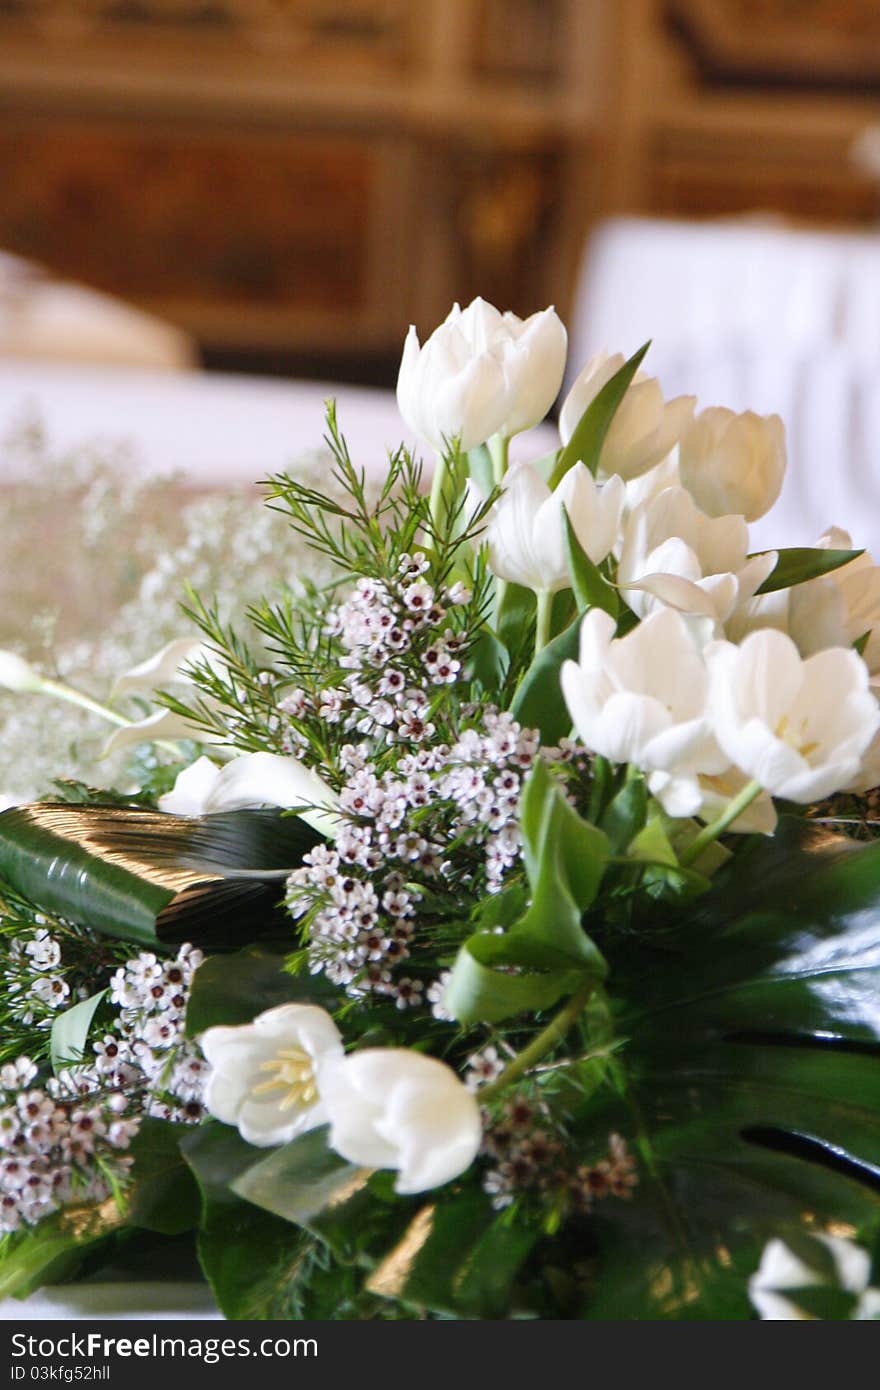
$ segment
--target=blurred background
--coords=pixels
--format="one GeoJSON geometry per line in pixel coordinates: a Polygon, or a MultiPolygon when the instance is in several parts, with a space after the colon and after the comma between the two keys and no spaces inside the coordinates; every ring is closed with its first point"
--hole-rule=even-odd
{"type": "MultiPolygon", "coordinates": [[[[95,427],[138,436],[150,461],[219,476],[256,475],[277,463],[270,440],[321,433],[307,382],[392,387],[406,325],[428,332],[453,304],[478,294],[523,314],[553,302],[571,327],[573,371],[595,347],[631,349],[653,336],[652,365],[670,394],[687,389],[709,402],[780,411],[817,496],[796,498],[802,532],[811,531],[833,466],[845,522],[873,496],[876,378],[880,344],[880,15],[877,0],[0,0],[0,422],[27,396],[66,443],[95,427]],[[269,376],[299,383],[298,396],[269,389],[269,376]],[[158,368],[170,376],[161,390],[143,378],[158,368]]],[[[373,444],[394,441],[385,398],[353,394],[351,412],[373,444]]]]}

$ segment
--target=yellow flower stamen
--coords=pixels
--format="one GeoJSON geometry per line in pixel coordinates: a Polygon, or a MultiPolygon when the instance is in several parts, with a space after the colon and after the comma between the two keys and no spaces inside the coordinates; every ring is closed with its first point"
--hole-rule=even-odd
{"type": "Polygon", "coordinates": [[[282,1090],[287,1093],[279,1100],[279,1108],[283,1111],[295,1106],[306,1107],[314,1104],[318,1097],[312,1058],[301,1048],[282,1049],[277,1056],[260,1064],[260,1071],[274,1074],[254,1088],[254,1095],[262,1095],[274,1090],[282,1090]]]}

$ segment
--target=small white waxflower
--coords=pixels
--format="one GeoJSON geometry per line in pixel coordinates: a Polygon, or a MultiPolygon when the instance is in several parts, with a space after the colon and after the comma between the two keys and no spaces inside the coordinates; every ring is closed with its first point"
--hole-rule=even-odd
{"type": "Polygon", "coordinates": [[[433,1057],[405,1049],[364,1049],[321,1068],[321,1093],[330,1123],[329,1145],[343,1157],[358,1165],[398,1170],[395,1190],[402,1194],[416,1193],[443,1185],[465,1171],[475,1159],[482,1139],[479,1104],[449,1066],[433,1057]]]}
{"type": "MultiPolygon", "coordinates": [[[[636,478],[664,460],[676,445],[693,414],[695,397],[683,396],[665,402],[658,380],[639,371],[626,392],[611,424],[600,455],[599,466],[604,475],[618,474],[626,480],[636,478]]],[[[561,409],[559,426],[562,443],[566,446],[585,411],[599,392],[625,363],[623,354],[610,355],[604,350],[591,358],[576,379],[561,409]]]]}
{"type": "Polygon", "coordinates": [[[261,1148],[284,1143],[326,1121],[321,1073],[328,1060],[343,1058],[342,1039],[329,1013],[312,1005],[285,1004],[264,1012],[247,1025],[209,1028],[199,1041],[211,1069],[204,1097],[206,1109],[224,1123],[237,1126],[244,1140],[261,1148]]]}
{"type": "Polygon", "coordinates": [[[570,584],[563,511],[567,513],[578,542],[595,565],[603,561],[617,543],[624,500],[624,486],[619,478],[613,478],[603,486],[598,484],[583,463],[571,467],[553,491],[536,470],[529,464],[518,465],[508,474],[503,493],[492,510],[486,531],[490,567],[498,577],[537,591],[554,592],[570,584]]]}
{"type": "Polygon", "coordinates": [[[867,666],[854,651],[831,647],[803,661],[792,639],[773,629],[751,633],[739,647],[727,642],[712,643],[705,651],[710,683],[709,708],[712,731],[728,759],[772,795],[801,803],[813,803],[850,784],[859,774],[862,760],[880,725],[880,711],[870,689],[867,666]]]}

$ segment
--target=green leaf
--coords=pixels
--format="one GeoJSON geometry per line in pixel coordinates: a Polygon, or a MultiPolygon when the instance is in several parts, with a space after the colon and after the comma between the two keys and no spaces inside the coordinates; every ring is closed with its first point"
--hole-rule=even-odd
{"type": "Polygon", "coordinates": [[[536,762],[526,781],[520,803],[524,861],[531,890],[531,901],[524,914],[503,932],[484,930],[473,934],[461,948],[453,971],[454,991],[446,1000],[458,1021],[476,1021],[481,1003],[490,1010],[493,1021],[526,1008],[545,1007],[589,977],[601,980],[607,971],[605,961],[581,923],[584,911],[595,899],[610,852],[607,837],[577,814],[542,761],[536,762]],[[491,966],[524,967],[528,973],[511,976],[505,971],[493,982],[491,966]]]}
{"type": "Polygon", "coordinates": [[[581,460],[595,475],[598,468],[602,447],[615,414],[650,346],[650,341],[636,352],[602,388],[589,404],[574,431],[567,445],[562,449],[551,477],[551,486],[555,487],[574,464],[581,460]]]}
{"type": "Polygon", "coordinates": [[[864,554],[864,550],[840,550],[813,548],[790,548],[779,550],[777,563],[766,580],[756,591],[758,595],[789,588],[834,571],[864,554]]]}
{"type": "Polygon", "coordinates": [[[35,1227],[4,1240],[0,1245],[0,1299],[12,1296],[23,1298],[47,1283],[59,1282],[74,1275],[85,1257],[118,1231],[121,1224],[120,1214],[113,1203],[106,1203],[99,1207],[68,1209],[43,1220],[35,1227]]]}
{"type": "Polygon", "coordinates": [[[620,791],[612,798],[601,819],[600,826],[608,838],[611,850],[615,854],[623,853],[645,828],[648,808],[648,794],[644,778],[640,773],[628,777],[620,791]]]}
{"type": "Polygon", "coordinates": [[[130,1154],[134,1158],[133,1183],[128,1193],[124,1211],[126,1225],[146,1229],[169,1237],[193,1229],[198,1225],[200,1204],[197,1185],[180,1152],[181,1137],[186,1131],[178,1124],[146,1117],[130,1147],[130,1154]]]}
{"type": "Polygon", "coordinates": [[[189,1133],[180,1146],[198,1181],[202,1196],[202,1225],[197,1243],[201,1267],[225,1318],[266,1320],[300,1315],[300,1308],[290,1306],[292,1286],[297,1283],[303,1257],[303,1238],[291,1225],[239,1198],[230,1187],[236,1175],[252,1164],[260,1152],[244,1142],[233,1128],[211,1123],[189,1133]]]}
{"type": "Polygon", "coordinates": [[[757,837],[718,876],[711,890],[656,939],[622,944],[610,961],[615,988],[615,1033],[630,1040],[615,1061],[617,1086],[593,1097],[573,1126],[589,1145],[598,1133],[616,1130],[630,1140],[640,1159],[640,1182],[629,1203],[607,1201],[596,1207],[594,1223],[599,1275],[584,1316],[591,1318],[746,1318],[750,1311],[745,1287],[767,1239],[845,1221],[857,1228],[880,1217],[880,843],[858,847],[801,822],[782,822],[774,838],[757,837]]]}
{"type": "Polygon", "coordinates": [[[500,640],[488,627],[484,627],[469,651],[467,666],[469,678],[478,682],[484,692],[490,695],[498,694],[503,685],[509,665],[509,653],[500,640]]]}
{"type": "Polygon", "coordinates": [[[549,1008],[561,997],[574,991],[582,977],[580,971],[558,970],[540,974],[532,971],[521,974],[503,973],[483,965],[472,952],[469,942],[459,951],[445,991],[445,1007],[456,1020],[465,1025],[481,1022],[496,1022],[524,1011],[535,1012],[549,1008]]]}
{"type": "Polygon", "coordinates": [[[230,1186],[235,1193],[249,1202],[322,1238],[339,1259],[370,1265],[376,1255],[388,1248],[389,1241],[395,1241],[412,1214],[414,1200],[397,1197],[390,1190],[386,1174],[374,1175],[373,1170],[350,1164],[328,1147],[326,1127],[311,1131],[270,1153],[237,1176],[230,1186]]]}
{"type": "Polygon", "coordinates": [[[530,640],[530,630],[535,618],[536,600],[533,592],[521,586],[510,583],[505,586],[497,620],[497,637],[513,659],[522,652],[530,640]]]}
{"type": "Polygon", "coordinates": [[[584,613],[589,607],[598,607],[608,613],[616,622],[620,606],[616,591],[603,577],[581,546],[566,510],[563,507],[566,546],[569,570],[572,581],[572,587],[579,612],[584,613]]]}
{"type": "Polygon", "coordinates": [[[13,808],[0,815],[0,874],[22,895],[50,911],[111,935],[146,944],[188,942],[229,946],[249,940],[285,920],[278,908],[284,877],[320,837],[300,819],[273,811],[237,811],[188,819],[143,809],[34,803],[13,808]]]}
{"type": "Polygon", "coordinates": [[[188,1037],[196,1037],[211,1026],[246,1024],[265,1010],[289,1002],[319,1003],[324,1007],[332,1007],[337,998],[337,992],[324,975],[294,976],[285,969],[285,956],[269,953],[256,945],[239,952],[208,957],[197,970],[193,978],[186,1011],[186,1031],[188,1037]]]}
{"type": "Polygon", "coordinates": [[[82,1060],[85,1054],[88,1035],[95,1013],[107,994],[107,989],[103,989],[90,997],[56,1015],[52,1025],[50,1039],[50,1061],[56,1074],[63,1065],[82,1060]]]}
{"type": "Polygon", "coordinates": [[[560,682],[560,673],[565,660],[577,660],[579,645],[579,625],[573,622],[567,629],[547,644],[536,656],[523,677],[511,705],[512,714],[526,727],[539,729],[544,745],[551,746],[570,733],[572,721],[563,697],[560,682]]]}
{"type": "Polygon", "coordinates": [[[512,1288],[519,1270],[535,1244],[539,1233],[533,1225],[522,1218],[515,1223],[494,1211],[486,1194],[470,1191],[441,1204],[423,1206],[415,1216],[400,1242],[378,1266],[368,1281],[369,1291],[415,1308],[462,1318],[496,1319],[504,1317],[509,1306],[512,1288]]]}

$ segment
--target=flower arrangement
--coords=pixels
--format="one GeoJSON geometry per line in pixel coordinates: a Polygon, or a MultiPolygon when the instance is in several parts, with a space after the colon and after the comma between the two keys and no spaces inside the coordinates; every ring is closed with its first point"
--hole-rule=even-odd
{"type": "MultiPolygon", "coordinates": [[[[510,462],[511,439],[546,416],[562,384],[567,335],[552,309],[522,321],[477,299],[421,343],[410,331],[397,385],[401,413],[437,452],[430,486],[403,447],[370,489],[328,407],[333,486],[282,474],[267,481],[268,503],[316,554],[322,578],[275,590],[248,610],[246,630],[192,590],[185,607],[194,628],[120,676],[106,706],[88,696],[89,713],[114,723],[113,751],[152,749],[112,791],[71,780],[0,815],[0,1292],[18,1294],[164,1243],[182,1264],[193,1255],[227,1318],[870,1318],[878,1315],[880,847],[874,840],[876,783],[880,782],[880,568],[833,530],[814,548],[750,554],[747,529],[779,496],[786,462],[781,421],[665,398],[637,355],[590,361],[561,407],[560,447],[534,465],[510,462]]],[[[0,654],[0,682],[26,700],[79,694],[11,650],[0,654]]]]}

